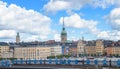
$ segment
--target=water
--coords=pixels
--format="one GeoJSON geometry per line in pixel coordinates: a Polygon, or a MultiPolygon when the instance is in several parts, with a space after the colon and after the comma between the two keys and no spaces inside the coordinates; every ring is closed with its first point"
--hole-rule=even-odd
{"type": "Polygon", "coordinates": [[[105,67],[104,67],[101,69],[110,69],[105,67]]]}
{"type": "Polygon", "coordinates": [[[14,66],[11,68],[19,69],[17,68],[21,69],[25,68],[30,69],[81,69],[79,68],[70,68],[58,67],[51,67],[45,66],[47,67],[37,66],[14,66]]]}
{"type": "Polygon", "coordinates": [[[56,68],[59,69],[81,69],[79,68],[56,68]]]}

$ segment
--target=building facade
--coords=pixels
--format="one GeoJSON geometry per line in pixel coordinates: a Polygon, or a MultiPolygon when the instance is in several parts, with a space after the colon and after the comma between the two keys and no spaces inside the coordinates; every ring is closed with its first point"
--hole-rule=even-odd
{"type": "Polygon", "coordinates": [[[107,57],[108,56],[120,56],[120,46],[109,46],[105,48],[106,50],[107,57]]]}
{"type": "Polygon", "coordinates": [[[11,51],[7,51],[2,53],[2,58],[7,58],[5,59],[9,58],[13,58],[13,52],[11,51]]]}
{"type": "Polygon", "coordinates": [[[56,46],[54,46],[50,47],[51,53],[50,51],[51,54],[49,55],[54,56],[61,55],[62,53],[62,46],[58,45],[56,46]]]}
{"type": "Polygon", "coordinates": [[[107,56],[112,56],[113,54],[113,47],[111,46],[107,46],[105,49],[107,56]]]}
{"type": "Polygon", "coordinates": [[[112,51],[113,55],[117,56],[115,55],[120,55],[120,46],[116,46],[112,47],[113,51],[112,49],[113,53],[112,51]]]}
{"type": "Polygon", "coordinates": [[[0,45],[0,58],[9,58],[11,56],[7,56],[10,54],[8,54],[9,50],[9,46],[7,45],[0,45]]]}
{"type": "Polygon", "coordinates": [[[81,56],[79,55],[84,55],[85,53],[85,45],[83,41],[84,40],[79,40],[77,46],[77,57],[81,56]]]}
{"type": "Polygon", "coordinates": [[[69,49],[69,53],[68,54],[75,57],[77,56],[77,47],[70,47],[69,49]]]}
{"type": "Polygon", "coordinates": [[[96,40],[96,49],[95,47],[96,51],[96,55],[103,55],[104,53],[104,48],[103,41],[101,40],[96,40]]]}
{"type": "Polygon", "coordinates": [[[61,46],[50,46],[52,47],[45,46],[39,47],[41,46],[37,47],[18,47],[14,48],[14,58],[21,59],[47,59],[48,56],[52,56],[61,55],[62,53],[61,46]]]}
{"type": "Polygon", "coordinates": [[[50,48],[46,47],[18,47],[14,48],[14,58],[21,59],[46,59],[48,55],[49,57],[50,55],[50,48]]]}
{"type": "Polygon", "coordinates": [[[90,56],[94,56],[96,53],[96,51],[95,46],[85,46],[86,54],[86,55],[90,56]]]}

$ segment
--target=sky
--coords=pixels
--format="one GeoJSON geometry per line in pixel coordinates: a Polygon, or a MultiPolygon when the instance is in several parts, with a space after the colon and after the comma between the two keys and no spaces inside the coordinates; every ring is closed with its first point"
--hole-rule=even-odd
{"type": "Polygon", "coordinates": [[[83,35],[85,40],[94,40],[98,39],[113,40],[120,40],[120,0],[0,0],[0,42],[15,42],[15,40],[17,32],[19,32],[21,41],[27,42],[30,41],[40,41],[53,40],[60,41],[60,34],[62,30],[63,18],[64,17],[65,28],[66,28],[67,33],[67,37],[69,41],[75,40],[79,40],[83,35]]]}

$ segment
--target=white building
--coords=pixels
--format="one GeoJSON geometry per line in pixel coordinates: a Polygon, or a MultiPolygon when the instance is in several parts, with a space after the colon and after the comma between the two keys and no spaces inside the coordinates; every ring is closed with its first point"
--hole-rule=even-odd
{"type": "Polygon", "coordinates": [[[85,54],[85,46],[83,40],[84,39],[78,41],[77,50],[77,57],[79,57],[81,55],[85,54]]]}

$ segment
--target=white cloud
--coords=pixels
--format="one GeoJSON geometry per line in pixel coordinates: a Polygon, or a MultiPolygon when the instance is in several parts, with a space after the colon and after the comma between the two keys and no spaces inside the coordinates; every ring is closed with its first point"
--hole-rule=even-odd
{"type": "MultiPolygon", "coordinates": [[[[77,14],[73,14],[73,15],[66,17],[64,17],[64,20],[65,26],[69,27],[78,28],[78,29],[83,28],[87,28],[89,31],[90,32],[93,34],[96,34],[100,31],[96,28],[97,24],[97,21],[91,20],[86,20],[82,18],[77,14]]],[[[59,21],[61,25],[63,22],[63,17],[61,17],[59,21]]]]}
{"type": "Polygon", "coordinates": [[[98,35],[97,37],[99,38],[112,40],[120,40],[120,31],[114,30],[112,31],[101,31],[98,35]]]}
{"type": "Polygon", "coordinates": [[[32,37],[26,37],[25,41],[27,42],[28,41],[38,41],[39,36],[35,35],[30,36],[32,37]]]}
{"type": "Polygon", "coordinates": [[[120,7],[120,0],[103,0],[104,3],[102,4],[106,5],[106,7],[109,5],[113,5],[117,7],[120,7]]]}
{"type": "MultiPolygon", "coordinates": [[[[47,38],[47,37],[50,33],[51,31],[50,27],[51,19],[49,17],[45,16],[38,12],[33,10],[27,10],[24,8],[22,8],[14,4],[8,5],[5,3],[1,1],[0,2],[0,26],[3,28],[0,28],[0,29],[7,30],[7,29],[9,30],[13,30],[18,32],[25,33],[33,34],[39,36],[41,36],[40,39],[44,39],[43,40],[47,38]]],[[[35,38],[37,37],[32,37],[35,38]]]]}
{"type": "Polygon", "coordinates": [[[53,2],[55,1],[50,1],[46,6],[45,4],[44,8],[47,9],[47,11],[54,11],[66,9],[66,7],[69,7],[69,3],[65,2],[67,1],[60,0],[62,1],[58,0],[57,1],[53,2]]]}
{"type": "Polygon", "coordinates": [[[106,15],[105,18],[108,22],[109,24],[110,22],[111,27],[116,30],[120,30],[120,8],[115,8],[109,13],[111,14],[106,15]]]}
{"type": "Polygon", "coordinates": [[[72,41],[70,40],[75,41],[79,40],[79,38],[75,36],[72,36],[68,38],[68,41],[72,41]]]}
{"type": "Polygon", "coordinates": [[[52,0],[49,2],[45,5],[44,5],[43,9],[47,12],[56,12],[62,10],[79,10],[83,7],[87,5],[91,6],[92,7],[96,7],[107,8],[113,5],[118,6],[120,6],[120,0],[52,0]]]}
{"type": "Polygon", "coordinates": [[[90,0],[85,1],[87,0],[53,0],[49,2],[45,5],[44,4],[44,8],[43,9],[48,12],[55,12],[61,10],[80,10],[80,9],[83,5],[88,3],[92,1],[90,0]]]}
{"type": "Polygon", "coordinates": [[[7,39],[7,38],[11,38],[15,37],[16,33],[14,30],[0,30],[0,38],[7,39]]]}
{"type": "Polygon", "coordinates": [[[99,38],[109,38],[111,36],[107,33],[110,33],[107,31],[103,31],[101,32],[96,36],[99,38]]]}
{"type": "Polygon", "coordinates": [[[55,35],[54,33],[54,40],[59,41],[60,41],[60,34],[56,33],[55,35]]]}
{"type": "MultiPolygon", "coordinates": [[[[88,30],[86,31],[90,34],[89,35],[91,34],[99,39],[99,38],[102,39],[118,40],[120,40],[119,36],[120,38],[120,31],[116,30],[102,31],[101,30],[97,28],[97,23],[99,22],[92,20],[87,20],[82,18],[77,14],[73,14],[73,15],[66,17],[64,17],[64,20],[65,26],[75,28],[80,29],[84,28],[88,30]]],[[[64,23],[63,22],[63,17],[61,17],[59,21],[60,24],[64,23]]],[[[74,37],[71,37],[67,38],[71,40],[72,39],[73,40],[77,39],[77,38],[73,36],[74,37]]],[[[119,14],[116,12],[114,13],[117,13],[112,16],[116,17],[114,16],[118,17],[119,14]]],[[[118,24],[115,25],[118,26],[118,24]]]]}
{"type": "Polygon", "coordinates": [[[111,27],[113,29],[108,31],[104,31],[98,32],[100,33],[96,36],[99,38],[109,39],[114,40],[120,40],[120,12],[119,14],[120,10],[120,0],[106,0],[106,2],[111,3],[113,5],[117,6],[117,7],[111,10],[109,14],[104,16],[105,19],[111,27]]]}
{"type": "MultiPolygon", "coordinates": [[[[70,27],[81,28],[85,27],[86,24],[84,19],[80,19],[82,18],[77,14],[74,14],[68,17],[64,17],[64,20],[66,26],[70,27]]],[[[63,21],[63,17],[61,19],[60,17],[60,22],[62,25],[63,21]]]]}
{"type": "Polygon", "coordinates": [[[91,0],[93,1],[91,5],[94,7],[98,7],[107,8],[111,6],[116,4],[117,3],[116,0],[91,0]]]}

